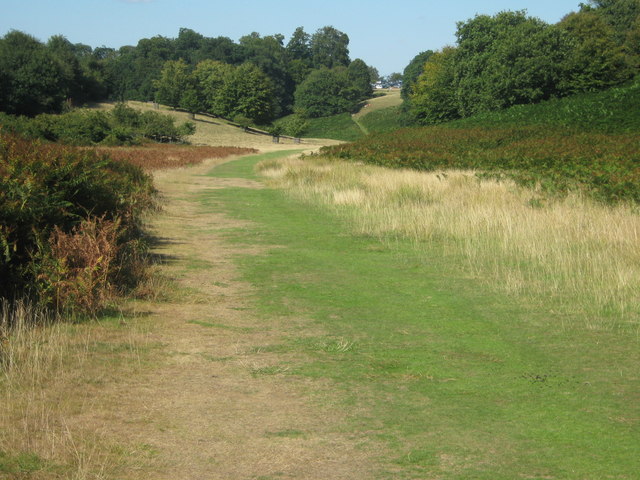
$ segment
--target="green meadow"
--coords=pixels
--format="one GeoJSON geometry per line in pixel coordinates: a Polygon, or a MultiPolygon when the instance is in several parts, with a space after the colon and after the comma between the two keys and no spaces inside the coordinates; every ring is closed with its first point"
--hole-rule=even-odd
{"type": "MultiPolygon", "coordinates": [[[[346,218],[333,210],[297,200],[278,189],[225,188],[200,195],[202,204],[249,222],[250,226],[227,232],[228,242],[266,247],[268,253],[238,257],[243,276],[257,288],[253,301],[268,325],[271,319],[292,319],[287,340],[266,349],[298,354],[272,374],[300,376],[315,380],[321,401],[342,406],[350,419],[342,427],[360,441],[363,449],[380,447],[378,478],[503,479],[524,478],[591,479],[602,478],[632,479],[640,469],[639,336],[637,331],[592,327],[564,322],[557,309],[559,300],[507,294],[469,273],[461,256],[441,241],[418,245],[399,236],[385,238],[355,233],[346,218]]],[[[209,174],[255,179],[254,165],[266,157],[253,155],[216,168],[209,174]]]]}

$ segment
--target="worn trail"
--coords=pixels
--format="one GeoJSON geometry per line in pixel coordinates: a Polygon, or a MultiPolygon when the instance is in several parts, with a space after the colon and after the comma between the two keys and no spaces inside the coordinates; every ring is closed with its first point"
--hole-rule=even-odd
{"type": "Polygon", "coordinates": [[[123,478],[194,479],[304,478],[308,479],[353,478],[353,471],[366,472],[371,466],[368,453],[357,448],[357,440],[340,431],[341,413],[337,407],[314,401],[314,392],[331,385],[312,384],[311,380],[283,375],[278,366],[288,354],[264,351],[264,346],[276,343],[296,329],[304,328],[305,318],[287,319],[286,323],[265,322],[246,299],[252,294],[252,286],[240,280],[232,259],[237,255],[262,255],[258,248],[230,244],[224,240],[224,232],[243,225],[198,202],[198,196],[204,192],[231,187],[262,188],[260,183],[247,180],[203,176],[214,165],[210,162],[199,167],[159,174],[155,180],[166,201],[164,213],[153,223],[153,230],[160,241],[156,253],[165,257],[164,275],[171,278],[174,286],[170,301],[136,304],[137,312],[150,315],[155,326],[148,341],[161,347],[162,354],[157,366],[121,384],[110,393],[119,411],[103,412],[111,418],[109,437],[136,445],[147,452],[136,468],[131,468],[123,478]]]}

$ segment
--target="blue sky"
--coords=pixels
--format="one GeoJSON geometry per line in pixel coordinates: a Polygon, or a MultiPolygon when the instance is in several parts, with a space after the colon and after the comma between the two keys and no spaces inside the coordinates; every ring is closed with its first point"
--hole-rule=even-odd
{"type": "Polygon", "coordinates": [[[24,31],[43,41],[56,34],[62,34],[74,43],[118,48],[124,45],[136,45],[139,39],[160,35],[175,39],[181,27],[190,28],[209,37],[226,36],[236,41],[242,36],[255,31],[262,35],[283,34],[286,42],[296,28],[302,26],[308,34],[326,25],[331,25],[349,35],[351,59],[362,58],[366,63],[375,67],[384,75],[402,70],[417,53],[429,49],[435,50],[455,42],[456,22],[471,18],[477,14],[493,14],[503,10],[527,10],[529,14],[551,23],[559,21],[565,14],[578,9],[580,0],[490,0],[482,1],[460,0],[308,0],[0,0],[0,37],[12,29],[24,31]]]}

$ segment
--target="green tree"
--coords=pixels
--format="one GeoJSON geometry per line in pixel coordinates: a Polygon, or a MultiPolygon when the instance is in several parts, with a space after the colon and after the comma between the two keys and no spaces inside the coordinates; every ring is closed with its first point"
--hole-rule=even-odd
{"type": "Polygon", "coordinates": [[[416,55],[404,69],[402,78],[403,86],[401,93],[402,98],[406,101],[409,100],[412,93],[413,86],[422,73],[426,63],[434,52],[430,50],[427,50],[416,55]]]}
{"type": "Polygon", "coordinates": [[[188,65],[181,59],[177,61],[167,61],[162,69],[160,78],[154,82],[156,93],[155,97],[157,102],[176,108],[180,106],[182,96],[189,86],[189,82],[190,74],[188,65]]]}
{"type": "Polygon", "coordinates": [[[302,84],[298,86],[295,95],[295,112],[308,118],[324,117],[353,110],[358,101],[357,95],[348,79],[347,70],[343,67],[338,67],[333,69],[323,68],[312,71],[302,84]]]}
{"type": "Polygon", "coordinates": [[[622,46],[616,43],[613,28],[599,15],[593,11],[581,11],[567,16],[558,24],[569,36],[572,42],[572,47],[565,60],[561,89],[566,93],[574,93],[605,88],[612,85],[618,84],[630,78],[632,74],[632,69],[622,46]]]}
{"type": "Polygon", "coordinates": [[[0,41],[0,110],[7,113],[33,116],[39,113],[60,111],[66,96],[65,73],[61,62],[40,42],[30,35],[17,31],[10,31],[0,41]]]}
{"type": "Polygon", "coordinates": [[[84,76],[80,62],[76,53],[76,47],[62,35],[55,35],[50,38],[45,46],[59,64],[62,76],[61,80],[64,86],[63,94],[66,98],[74,100],[77,103],[82,103],[89,99],[85,91],[85,81],[84,76]]]}
{"type": "Polygon", "coordinates": [[[299,84],[305,79],[312,69],[310,42],[310,35],[306,33],[302,27],[298,27],[293,34],[286,46],[287,64],[289,74],[295,85],[299,84]]]}
{"type": "Polygon", "coordinates": [[[272,114],[279,116],[284,112],[290,111],[295,87],[294,83],[289,74],[287,63],[287,53],[283,45],[284,37],[281,35],[268,36],[262,37],[255,32],[250,35],[245,36],[240,39],[240,44],[244,51],[245,62],[251,63],[256,66],[265,74],[270,78],[273,90],[274,110],[272,114]]]}
{"type": "Polygon", "coordinates": [[[221,96],[222,108],[225,116],[233,118],[240,116],[246,117],[257,123],[264,124],[269,123],[274,117],[275,106],[274,101],[274,87],[269,77],[256,66],[250,63],[246,63],[234,69],[222,87],[221,96]]]}
{"type": "Polygon", "coordinates": [[[326,67],[331,68],[338,66],[348,66],[350,62],[348,49],[349,41],[347,34],[340,31],[331,26],[326,26],[317,30],[312,36],[310,40],[310,46],[312,61],[314,68],[326,67]]]}
{"type": "Polygon", "coordinates": [[[458,45],[455,62],[455,81],[461,116],[467,116],[480,112],[505,108],[512,105],[538,102],[557,94],[563,60],[566,56],[569,45],[561,30],[536,18],[527,16],[524,11],[515,12],[505,11],[493,16],[480,15],[466,22],[459,22],[457,31],[458,45]]]}
{"type": "Polygon", "coordinates": [[[410,99],[411,108],[410,112],[417,122],[421,124],[436,124],[459,117],[458,113],[455,84],[454,85],[456,49],[452,47],[445,47],[441,51],[431,52],[421,74],[413,84],[410,99]]]}
{"type": "Polygon", "coordinates": [[[226,105],[224,97],[224,85],[230,81],[230,77],[234,67],[228,64],[213,60],[206,60],[199,63],[196,67],[193,74],[195,78],[199,94],[202,104],[202,109],[214,115],[224,116],[226,105]]]}
{"type": "Polygon", "coordinates": [[[347,69],[347,76],[349,84],[354,90],[354,96],[357,102],[371,97],[372,93],[371,80],[371,76],[369,68],[363,60],[359,59],[354,59],[349,65],[347,69]]]}

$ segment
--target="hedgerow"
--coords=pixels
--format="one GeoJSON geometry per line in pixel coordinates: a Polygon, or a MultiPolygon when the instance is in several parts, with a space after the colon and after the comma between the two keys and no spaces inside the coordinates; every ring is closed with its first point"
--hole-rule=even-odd
{"type": "Polygon", "coordinates": [[[141,214],[155,206],[155,191],[150,177],[137,167],[125,162],[117,162],[95,151],[31,141],[12,135],[0,134],[0,297],[12,299],[28,296],[47,306],[60,310],[78,310],[93,314],[103,307],[110,293],[131,288],[139,275],[140,263],[146,247],[141,226],[141,214]]]}

